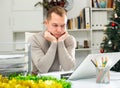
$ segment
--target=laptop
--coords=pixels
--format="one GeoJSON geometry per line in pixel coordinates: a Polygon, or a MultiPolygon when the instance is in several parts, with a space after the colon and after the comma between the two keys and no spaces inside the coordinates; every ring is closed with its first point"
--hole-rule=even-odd
{"type": "Polygon", "coordinates": [[[93,54],[89,54],[85,59],[73,72],[69,77],[68,80],[73,80],[82,79],[95,77],[96,71],[95,65],[91,62],[91,59],[95,59],[100,58],[107,57],[111,63],[110,66],[111,69],[120,59],[120,52],[116,52],[118,53],[105,53],[93,54]]]}

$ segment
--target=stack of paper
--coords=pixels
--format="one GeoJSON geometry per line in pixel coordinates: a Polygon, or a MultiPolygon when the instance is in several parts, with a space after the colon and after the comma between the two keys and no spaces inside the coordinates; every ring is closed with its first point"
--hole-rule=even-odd
{"type": "Polygon", "coordinates": [[[5,73],[9,74],[10,73],[23,72],[27,72],[28,70],[28,60],[26,58],[28,57],[24,55],[26,54],[8,54],[6,55],[0,55],[0,74],[5,74],[5,73]]]}

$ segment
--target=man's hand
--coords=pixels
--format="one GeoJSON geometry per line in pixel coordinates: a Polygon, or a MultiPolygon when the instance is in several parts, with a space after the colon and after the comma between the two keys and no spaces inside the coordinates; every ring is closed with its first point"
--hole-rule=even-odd
{"type": "Polygon", "coordinates": [[[62,36],[58,38],[58,42],[63,41],[66,39],[69,34],[67,33],[69,32],[65,32],[65,34],[64,32],[62,36]]]}
{"type": "Polygon", "coordinates": [[[57,40],[50,32],[46,31],[45,32],[44,36],[45,38],[45,39],[51,42],[57,42],[57,40]]]}

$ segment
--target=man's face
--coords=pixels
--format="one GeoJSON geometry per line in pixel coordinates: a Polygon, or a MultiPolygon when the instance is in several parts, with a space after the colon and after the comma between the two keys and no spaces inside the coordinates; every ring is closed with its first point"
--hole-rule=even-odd
{"type": "Polygon", "coordinates": [[[67,19],[66,15],[62,16],[62,17],[54,13],[51,14],[51,19],[46,21],[46,25],[47,29],[51,34],[57,38],[58,38],[66,32],[66,27],[67,19]]]}

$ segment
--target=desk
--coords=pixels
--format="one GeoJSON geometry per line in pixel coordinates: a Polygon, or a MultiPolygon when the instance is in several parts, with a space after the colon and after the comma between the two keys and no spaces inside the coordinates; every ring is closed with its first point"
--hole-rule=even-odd
{"type": "Polygon", "coordinates": [[[95,78],[91,78],[93,79],[85,79],[73,81],[71,81],[72,83],[72,88],[120,88],[120,80],[116,80],[112,81],[108,84],[99,84],[95,82],[95,78]]]}
{"type": "MultiPolygon", "coordinates": [[[[72,88],[120,88],[120,71],[119,73],[117,72],[110,72],[110,83],[108,84],[102,84],[96,83],[96,79],[94,78],[84,79],[74,80],[70,80],[72,84],[72,88]]],[[[60,74],[63,72],[51,72],[53,73],[41,74],[43,75],[47,75],[57,77],[59,80],[60,78],[60,74]]]]}

